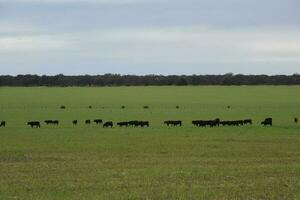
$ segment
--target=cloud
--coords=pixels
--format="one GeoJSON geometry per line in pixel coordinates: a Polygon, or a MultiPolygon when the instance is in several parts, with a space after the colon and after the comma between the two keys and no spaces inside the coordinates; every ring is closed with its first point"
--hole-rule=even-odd
{"type": "Polygon", "coordinates": [[[53,3],[57,4],[74,3],[83,3],[87,4],[88,3],[103,4],[118,5],[122,5],[136,3],[146,3],[150,1],[144,0],[0,0],[0,3],[40,3],[45,4],[53,3]]]}
{"type": "Polygon", "coordinates": [[[261,41],[257,41],[249,48],[252,48],[252,52],[253,51],[264,54],[283,55],[291,56],[294,55],[300,56],[300,39],[292,41],[289,39],[283,40],[285,39],[282,39],[278,41],[267,41],[269,40],[261,41]]]}
{"type": "Polygon", "coordinates": [[[85,60],[94,60],[95,62],[122,63],[129,65],[133,63],[137,64],[146,65],[152,64],[159,65],[195,65],[203,63],[245,63],[286,62],[299,60],[300,54],[300,30],[276,30],[272,29],[263,31],[260,29],[238,30],[233,30],[213,29],[202,27],[188,27],[154,28],[146,28],[118,29],[91,31],[73,33],[34,35],[30,36],[0,37],[0,53],[9,52],[13,55],[14,52],[26,52],[30,51],[38,57],[47,57],[53,54],[60,57],[69,58],[76,57],[85,60]]]}
{"type": "Polygon", "coordinates": [[[300,30],[287,31],[275,30],[272,29],[263,31],[261,29],[239,30],[232,30],[214,29],[199,27],[178,27],[176,28],[165,28],[116,30],[106,31],[98,31],[87,33],[81,33],[77,35],[78,41],[83,37],[85,42],[79,42],[80,48],[84,49],[85,54],[95,58],[100,57],[115,60],[126,60],[144,63],[149,62],[176,64],[195,64],[203,62],[216,62],[220,63],[237,62],[256,62],[269,60],[270,61],[285,60],[300,57],[299,47],[300,41],[300,30]]]}
{"type": "Polygon", "coordinates": [[[44,52],[48,53],[51,51],[63,50],[70,49],[71,47],[71,42],[67,39],[69,38],[50,36],[18,36],[14,37],[4,36],[5,37],[0,37],[0,54],[2,53],[7,54],[11,54],[23,52],[38,53],[44,52]]]}
{"type": "Polygon", "coordinates": [[[294,0],[283,1],[279,0],[228,0],[224,1],[214,0],[191,0],[187,1],[177,0],[54,0],[0,0],[1,11],[0,32],[0,66],[6,66],[7,70],[14,68],[17,72],[21,67],[24,71],[46,71],[44,66],[48,66],[47,72],[59,72],[63,69],[72,71],[76,68],[78,73],[107,72],[125,73],[136,72],[155,73],[174,71],[179,73],[198,72],[248,72],[273,71],[279,68],[283,72],[300,70],[300,54],[299,3],[294,0]]]}

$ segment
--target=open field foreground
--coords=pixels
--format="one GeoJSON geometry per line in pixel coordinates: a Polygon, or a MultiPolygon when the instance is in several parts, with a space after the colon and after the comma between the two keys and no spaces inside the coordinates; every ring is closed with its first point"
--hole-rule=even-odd
{"type": "Polygon", "coordinates": [[[271,86],[243,86],[239,87],[148,87],[62,88],[0,88],[0,120],[6,120],[6,127],[0,127],[0,199],[41,200],[69,200],[128,199],[171,200],[176,199],[231,200],[264,199],[269,200],[300,199],[300,124],[294,123],[294,117],[300,118],[300,86],[271,86]],[[223,120],[252,119],[253,125],[230,127],[199,128],[192,125],[192,120],[216,118],[223,120]],[[115,122],[129,120],[147,120],[151,123],[149,128],[116,127],[106,128],[95,124],[87,125],[83,123],[87,119],[101,119],[115,122]],[[183,120],[183,127],[165,127],[163,120],[183,120]],[[267,117],[273,117],[273,127],[263,127],[259,123],[267,117]],[[40,121],[42,127],[33,129],[25,124],[29,121],[40,121]],[[59,119],[59,126],[44,125],[46,119],[59,119]],[[72,123],[76,118],[79,122],[75,127],[72,123]],[[67,109],[60,109],[60,105],[65,105],[67,109]],[[125,109],[120,108],[124,105],[125,109]]]}

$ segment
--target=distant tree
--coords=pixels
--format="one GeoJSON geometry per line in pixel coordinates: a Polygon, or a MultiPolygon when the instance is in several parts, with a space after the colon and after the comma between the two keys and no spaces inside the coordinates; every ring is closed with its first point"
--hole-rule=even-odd
{"type": "Polygon", "coordinates": [[[64,76],[62,73],[54,76],[23,75],[13,76],[0,76],[0,86],[23,86],[27,87],[34,86],[59,86],[63,87],[72,86],[131,86],[166,85],[178,85],[182,86],[189,85],[300,85],[300,75],[296,73],[292,75],[278,75],[274,76],[260,75],[245,75],[239,74],[235,75],[232,73],[228,73],[224,75],[193,75],[189,76],[183,75],[180,76],[176,75],[162,76],[164,75],[150,75],[142,76],[130,75],[108,74],[92,76],[91,75],[71,76],[64,76]]]}

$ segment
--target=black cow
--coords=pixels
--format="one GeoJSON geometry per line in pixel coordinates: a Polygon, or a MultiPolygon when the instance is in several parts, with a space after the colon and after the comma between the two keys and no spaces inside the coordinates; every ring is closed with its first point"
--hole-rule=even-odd
{"type": "Polygon", "coordinates": [[[204,127],[206,125],[203,120],[193,120],[192,123],[194,126],[200,127],[204,127]]]}
{"type": "MultiPolygon", "coordinates": [[[[224,126],[238,126],[239,124],[239,122],[237,121],[221,121],[220,124],[224,126]]],[[[240,123],[242,123],[241,120],[240,123]]]]}
{"type": "Polygon", "coordinates": [[[125,127],[123,126],[128,127],[128,126],[135,127],[148,127],[150,126],[149,121],[144,121],[132,120],[134,121],[122,122],[118,122],[117,125],[121,127],[125,127]]]}
{"type": "Polygon", "coordinates": [[[140,121],[139,124],[139,126],[143,127],[147,126],[145,127],[149,127],[150,126],[149,121],[140,121]]]}
{"type": "Polygon", "coordinates": [[[295,123],[298,123],[298,118],[295,117],[294,120],[295,123]]]}
{"type": "Polygon", "coordinates": [[[52,123],[52,120],[45,120],[44,122],[48,125],[52,123]]]}
{"type": "Polygon", "coordinates": [[[133,120],[135,121],[130,121],[128,122],[128,126],[139,127],[146,127],[144,126],[149,127],[150,126],[149,121],[143,121],[133,120]]]}
{"type": "Polygon", "coordinates": [[[103,124],[103,128],[109,128],[107,127],[113,128],[113,122],[111,121],[107,121],[109,122],[106,122],[103,124]]]}
{"type": "Polygon", "coordinates": [[[1,121],[0,126],[1,127],[5,127],[6,126],[6,122],[5,121],[1,121]]]}
{"type": "Polygon", "coordinates": [[[225,126],[229,125],[229,121],[221,121],[220,124],[224,126],[225,126]]]}
{"type": "Polygon", "coordinates": [[[40,122],[38,121],[30,121],[32,122],[28,122],[27,125],[31,126],[31,128],[40,128],[40,122]]]}
{"type": "Polygon", "coordinates": [[[233,126],[238,126],[243,125],[243,121],[241,120],[234,120],[233,122],[232,120],[230,124],[233,126]]]}
{"type": "Polygon", "coordinates": [[[217,127],[218,125],[219,127],[221,120],[219,118],[215,118],[217,119],[213,120],[217,127]]]}
{"type": "Polygon", "coordinates": [[[85,124],[91,124],[91,120],[85,120],[85,124]]]}
{"type": "Polygon", "coordinates": [[[137,120],[132,120],[134,121],[130,121],[129,120],[128,125],[132,127],[133,125],[133,127],[137,127],[139,125],[139,121],[137,120]]]}
{"type": "Polygon", "coordinates": [[[129,126],[129,122],[119,122],[116,124],[120,127],[124,127],[122,126],[128,127],[129,126]]]}
{"type": "Polygon", "coordinates": [[[220,124],[224,126],[241,126],[249,124],[252,124],[252,120],[250,119],[244,119],[246,120],[241,120],[225,121],[221,121],[220,124]]]}
{"type": "Polygon", "coordinates": [[[244,120],[236,120],[237,126],[243,126],[244,124],[244,120]]]}
{"type": "Polygon", "coordinates": [[[214,120],[211,120],[207,121],[207,124],[211,127],[219,126],[220,122],[220,120],[218,119],[214,120]]]}
{"type": "Polygon", "coordinates": [[[220,124],[220,119],[216,118],[218,119],[212,120],[196,120],[192,121],[192,123],[194,126],[201,127],[205,127],[207,126],[212,127],[219,126],[220,124]]]}
{"type": "Polygon", "coordinates": [[[57,120],[47,120],[43,121],[48,125],[50,124],[54,125],[58,125],[59,123],[59,121],[57,120]]]}
{"type": "Polygon", "coordinates": [[[253,123],[251,119],[245,119],[244,122],[244,124],[248,125],[247,124],[253,125],[251,124],[253,123]]]}
{"type": "Polygon", "coordinates": [[[175,120],[167,120],[169,121],[164,121],[164,125],[165,124],[168,126],[182,126],[182,121],[180,120],[175,121],[177,120],[173,121],[175,120]]]}
{"type": "Polygon", "coordinates": [[[273,122],[272,118],[267,118],[262,122],[260,123],[265,126],[269,125],[272,126],[273,125],[272,120],[273,122]]]}
{"type": "Polygon", "coordinates": [[[103,122],[103,120],[99,119],[95,119],[94,121],[98,126],[98,124],[102,124],[103,122]]]}
{"type": "Polygon", "coordinates": [[[78,121],[77,120],[73,120],[72,124],[75,125],[77,125],[78,121]]]}
{"type": "Polygon", "coordinates": [[[169,126],[173,123],[172,122],[171,120],[167,120],[169,121],[164,121],[164,125],[165,123],[168,127],[169,126]]]}

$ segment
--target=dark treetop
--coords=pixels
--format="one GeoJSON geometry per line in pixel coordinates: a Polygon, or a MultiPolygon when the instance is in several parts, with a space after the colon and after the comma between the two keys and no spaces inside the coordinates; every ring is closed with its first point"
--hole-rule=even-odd
{"type": "Polygon", "coordinates": [[[218,75],[171,75],[167,76],[159,75],[143,75],[145,76],[131,75],[108,74],[102,75],[90,75],[68,76],[67,76],[61,74],[53,76],[24,75],[12,76],[4,75],[0,76],[0,86],[147,86],[151,85],[155,86],[166,85],[300,85],[300,74],[288,75],[277,75],[273,76],[263,75],[242,75],[240,74],[236,75],[232,74],[218,75]]]}

